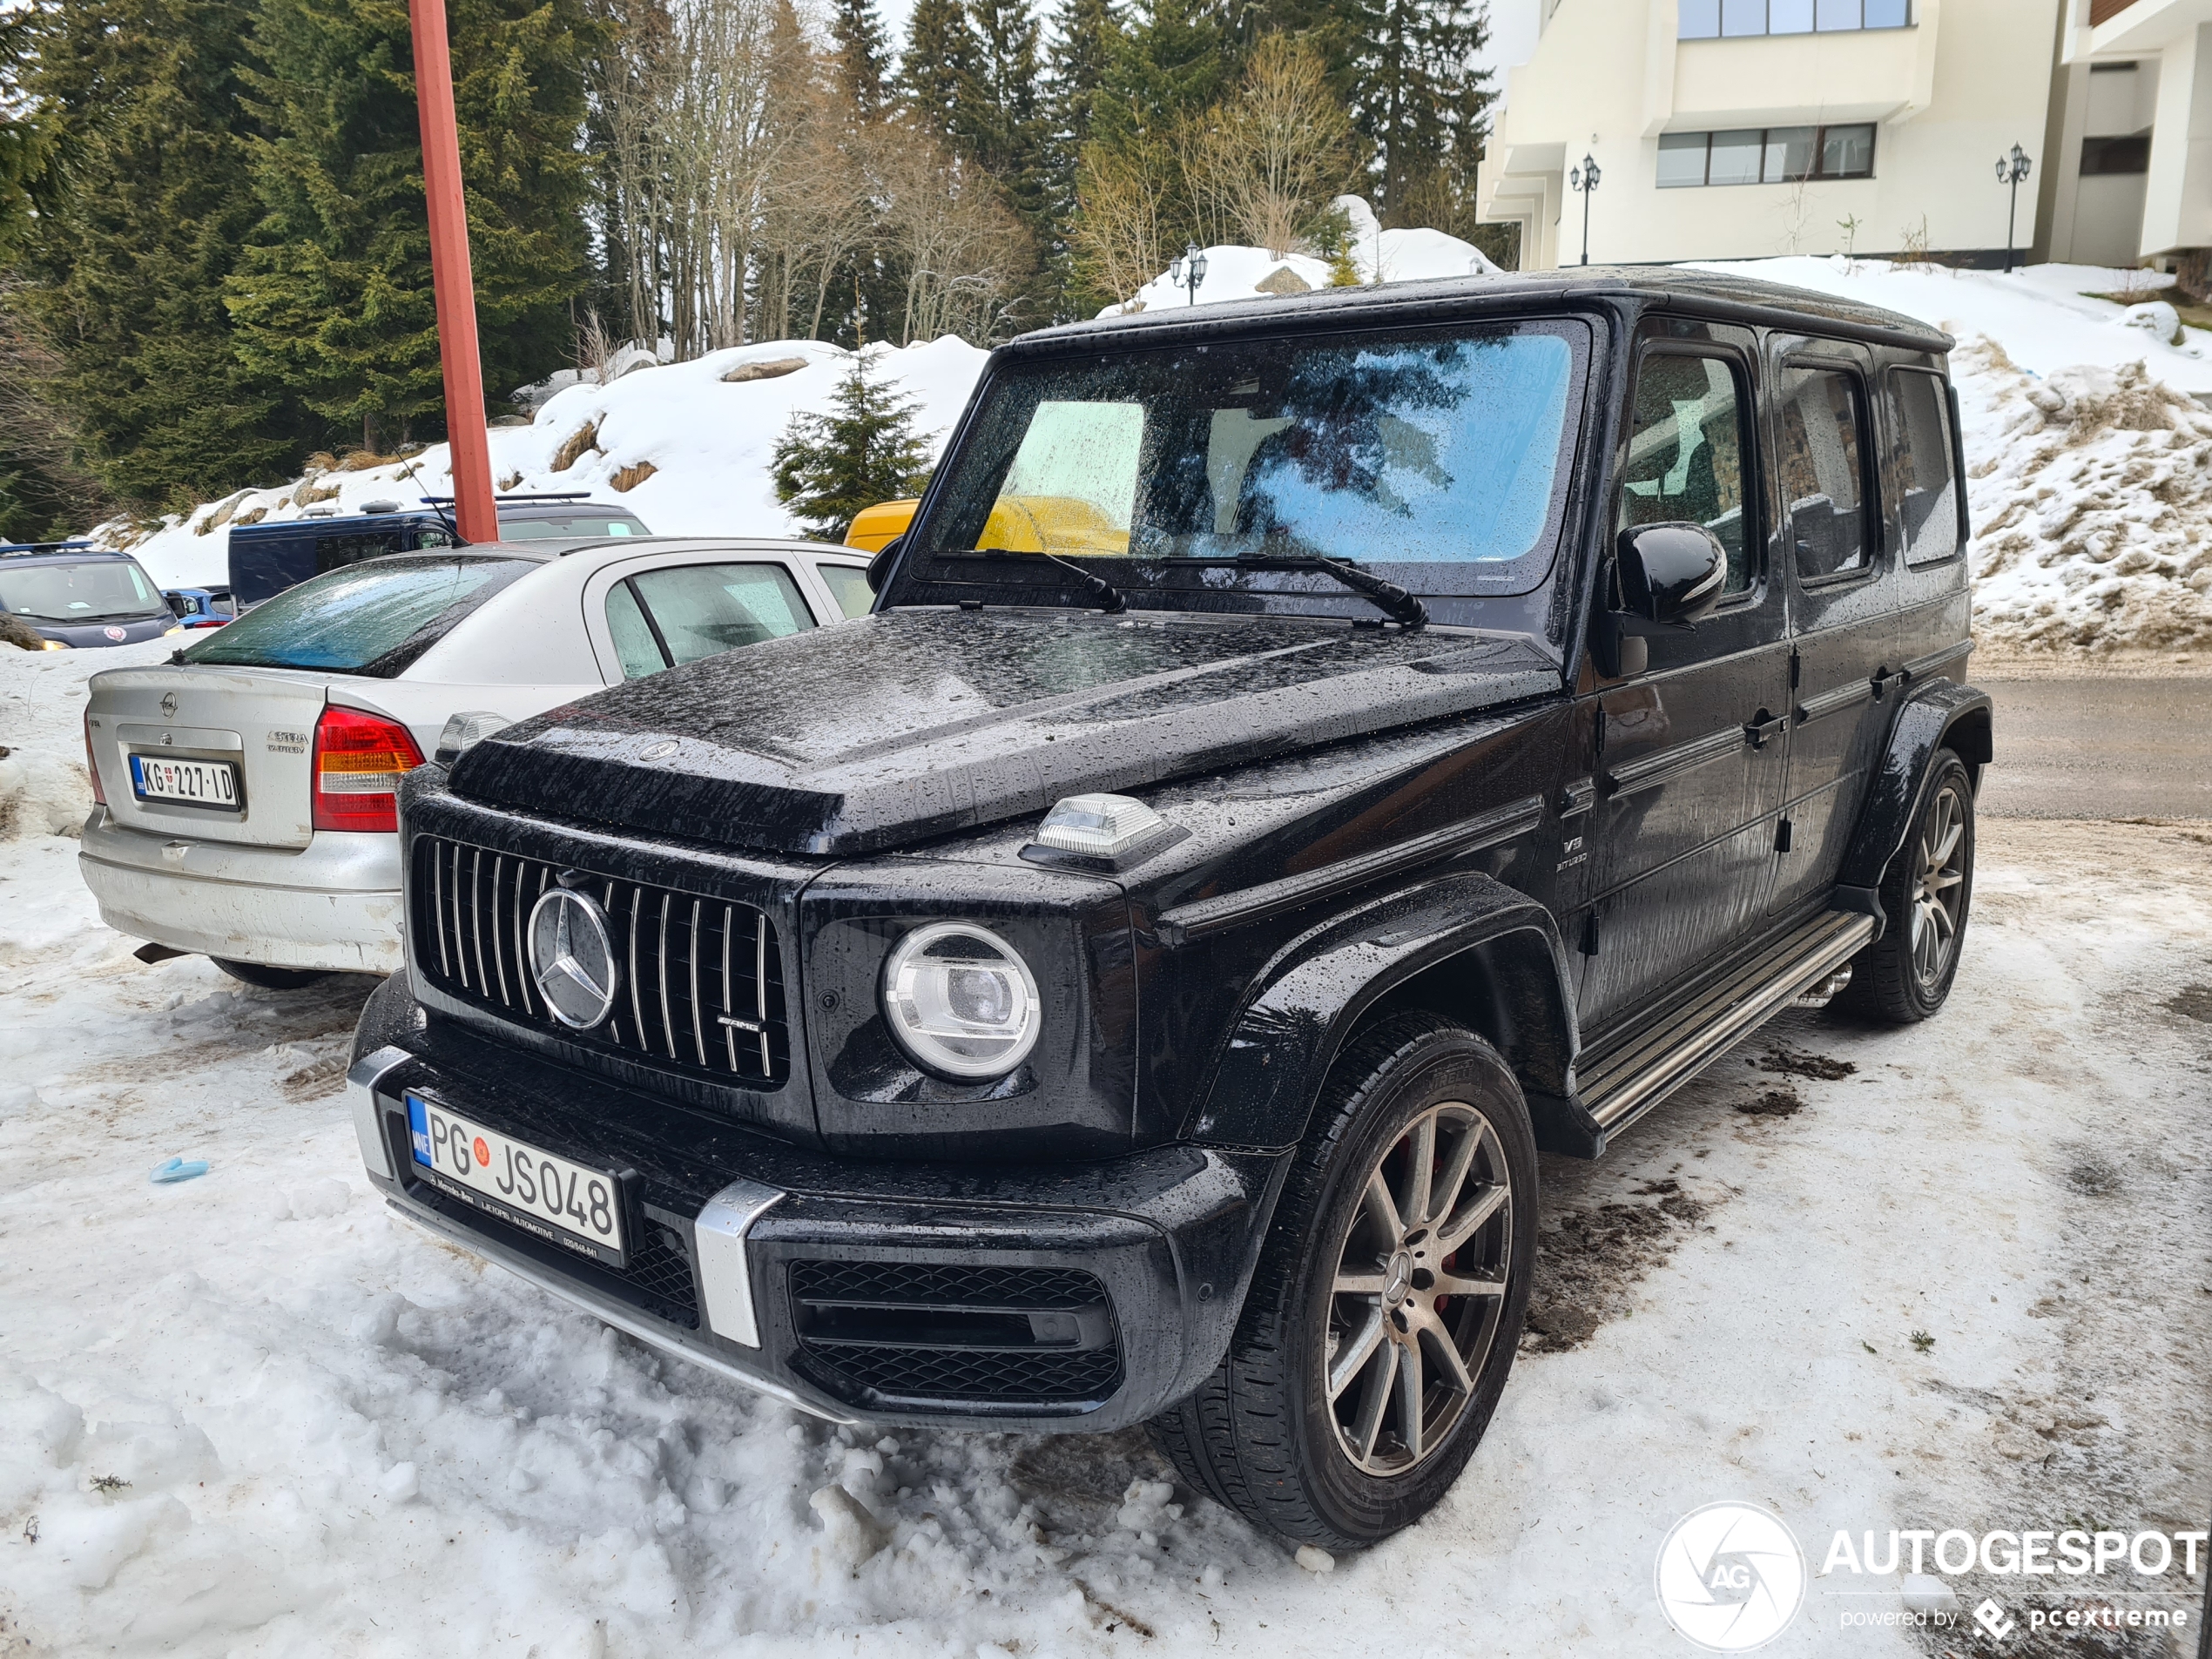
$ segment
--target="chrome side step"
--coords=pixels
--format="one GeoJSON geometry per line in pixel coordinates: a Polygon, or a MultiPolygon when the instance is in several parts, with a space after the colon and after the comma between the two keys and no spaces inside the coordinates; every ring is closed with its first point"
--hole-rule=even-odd
{"type": "Polygon", "coordinates": [[[1821,914],[1783,936],[1658,1027],[1635,1034],[1595,1058],[1579,1079],[1577,1094],[1607,1137],[1629,1125],[1723,1051],[1810,988],[1822,985],[1874,936],[1875,921],[1865,914],[1832,911],[1821,914]]]}

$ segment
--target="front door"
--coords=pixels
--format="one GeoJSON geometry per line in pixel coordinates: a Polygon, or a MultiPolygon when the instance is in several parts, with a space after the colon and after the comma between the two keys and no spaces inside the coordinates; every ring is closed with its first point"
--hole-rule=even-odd
{"type": "Polygon", "coordinates": [[[1607,685],[1597,697],[1598,803],[1593,814],[1599,897],[1583,932],[1582,1021],[1595,1036],[1737,944],[1761,920],[1772,865],[1772,814],[1779,801],[1787,691],[1784,593],[1770,577],[1753,413],[1759,367],[1754,336],[1745,330],[1660,319],[1646,327],[1615,518],[1616,531],[1656,523],[1693,522],[1710,529],[1729,550],[1729,573],[1721,604],[1692,631],[1650,638],[1647,667],[1607,685]]]}
{"type": "Polygon", "coordinates": [[[1836,880],[1898,690],[1897,593],[1876,484],[1871,367],[1864,347],[1802,339],[1780,342],[1768,415],[1785,523],[1784,558],[1793,589],[1795,681],[1784,792],[1770,909],[1783,913],[1826,890],[1836,880]]]}

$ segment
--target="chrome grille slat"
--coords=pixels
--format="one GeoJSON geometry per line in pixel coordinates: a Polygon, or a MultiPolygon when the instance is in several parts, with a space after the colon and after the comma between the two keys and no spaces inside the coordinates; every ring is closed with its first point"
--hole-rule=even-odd
{"type": "Polygon", "coordinates": [[[411,855],[410,927],[421,939],[416,972],[444,991],[566,1042],[623,1052],[676,1070],[758,1088],[780,1088],[790,1070],[787,1010],[769,916],[755,907],[592,874],[590,891],[602,900],[628,985],[607,1022],[586,1033],[556,1025],[530,979],[529,916],[534,902],[553,886],[560,866],[424,835],[411,855]],[[709,1024],[721,1028],[720,1042],[708,1041],[709,1024]],[[507,955],[511,944],[514,958],[511,985],[507,955]],[[679,1015],[678,997],[688,997],[688,1009],[679,1015]],[[750,952],[738,941],[749,932],[750,952]]]}
{"type": "Polygon", "coordinates": [[[469,914],[470,935],[473,945],[478,987],[488,995],[489,991],[489,982],[483,963],[481,913],[481,849],[475,849],[471,859],[469,895],[469,914]]]}
{"type": "MultiPolygon", "coordinates": [[[[734,1008],[732,996],[732,936],[734,930],[734,908],[725,905],[721,959],[722,976],[722,1004],[725,1015],[734,1015],[734,1008]]],[[[733,1073],[738,1069],[734,1027],[725,1021],[723,1027],[730,1069],[733,1073]]]]}
{"type": "Polygon", "coordinates": [[[501,916],[501,895],[505,861],[503,855],[495,857],[491,894],[491,914],[495,965],[497,970],[499,995],[503,1007],[511,1007],[508,988],[508,981],[503,954],[504,928],[501,916]]]}
{"type": "Polygon", "coordinates": [[[695,898],[692,907],[687,955],[692,1031],[699,1064],[705,1068],[708,1063],[704,1039],[701,1010],[701,991],[698,966],[703,900],[695,898]]]}

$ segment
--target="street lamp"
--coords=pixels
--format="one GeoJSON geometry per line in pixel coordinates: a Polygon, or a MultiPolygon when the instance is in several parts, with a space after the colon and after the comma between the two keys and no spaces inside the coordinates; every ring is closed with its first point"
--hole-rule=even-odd
{"type": "Polygon", "coordinates": [[[1599,186],[1601,176],[1600,167],[1592,156],[1586,152],[1581,163],[1570,172],[1570,188],[1582,196],[1583,205],[1582,243],[1581,262],[1584,266],[1588,264],[1589,195],[1599,186]]]}
{"type": "Polygon", "coordinates": [[[1171,282],[1185,288],[1189,295],[1188,304],[1195,305],[1196,293],[1203,282],[1208,266],[1207,257],[1193,242],[1186,246],[1185,253],[1174,259],[1170,263],[1170,274],[1171,282]]]}
{"type": "Polygon", "coordinates": [[[2029,176],[2033,163],[2019,145],[2014,144],[2008,155],[2000,157],[1996,164],[1996,174],[1999,183],[2010,186],[2010,202],[2005,270],[2008,273],[2013,270],[2018,190],[2020,185],[2029,176]]]}

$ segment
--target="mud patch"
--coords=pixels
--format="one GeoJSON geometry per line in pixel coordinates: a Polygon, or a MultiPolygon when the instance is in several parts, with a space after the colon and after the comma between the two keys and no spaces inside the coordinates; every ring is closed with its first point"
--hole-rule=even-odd
{"type": "Polygon", "coordinates": [[[1759,1070],[1786,1076],[1834,1081],[1856,1074],[1858,1069],[1854,1063],[1816,1054],[1792,1049],[1784,1044],[1778,1044],[1764,1055],[1750,1062],[1759,1070]]]}
{"type": "Polygon", "coordinates": [[[1032,1440],[1015,1456],[1008,1471],[1009,1482],[1022,1497],[1045,1504],[1100,1509],[1119,1509],[1132,1480],[1180,1480],[1142,1427],[1132,1427],[1105,1435],[1049,1435],[1032,1440]]]}
{"type": "Polygon", "coordinates": [[[2102,1157],[2091,1156],[2074,1163],[2067,1171],[2065,1178],[2067,1185],[2084,1197],[2105,1197],[2118,1190],[2121,1184],[2121,1176],[2116,1167],[2102,1157]]]}
{"type": "Polygon", "coordinates": [[[2164,1006],[2175,1014],[2201,1022],[2212,1022],[2212,985],[2193,984],[2185,987],[2174,996],[2167,1000],[2164,1006]]]}
{"type": "Polygon", "coordinates": [[[336,1092],[343,1086],[348,1068],[347,1055],[342,1052],[314,1060],[289,1073],[281,1080],[280,1089],[288,1102],[300,1103],[320,1098],[336,1092]]]}
{"type": "Polygon", "coordinates": [[[1561,1211],[1541,1231],[1522,1351],[1534,1352],[1565,1352],[1586,1344],[1602,1325],[1629,1311],[1631,1287],[1669,1258],[1684,1238],[1703,1224],[1710,1207],[1671,1177],[1646,1180],[1627,1195],[1650,1203],[1610,1202],[1588,1209],[1561,1211]]]}
{"type": "Polygon", "coordinates": [[[1736,1103],[1733,1109],[1737,1113],[1755,1116],[1777,1117],[1792,1116],[1803,1109],[1805,1103],[1792,1088],[1785,1086],[1765,1089],[1754,1097],[1736,1103]]]}

